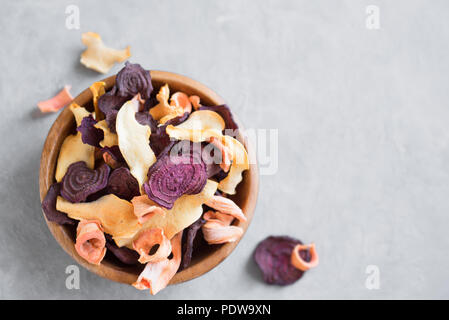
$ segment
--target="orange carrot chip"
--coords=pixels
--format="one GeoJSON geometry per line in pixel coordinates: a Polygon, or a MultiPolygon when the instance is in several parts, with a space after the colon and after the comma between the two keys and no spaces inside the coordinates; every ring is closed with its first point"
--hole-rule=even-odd
{"type": "Polygon", "coordinates": [[[72,101],[73,99],[72,95],[70,93],[71,86],[67,85],[57,94],[57,95],[52,98],[45,101],[42,101],[37,104],[41,112],[56,112],[72,101]]]}

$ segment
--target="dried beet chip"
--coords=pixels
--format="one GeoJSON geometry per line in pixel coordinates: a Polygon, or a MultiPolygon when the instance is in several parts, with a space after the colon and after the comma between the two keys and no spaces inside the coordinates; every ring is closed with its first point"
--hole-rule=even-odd
{"type": "Polygon", "coordinates": [[[73,203],[76,203],[85,201],[87,197],[105,188],[107,184],[110,170],[109,165],[103,164],[96,170],[89,169],[84,161],[80,161],[74,163],[69,166],[65,175],[62,181],[61,196],[73,203]]]}
{"type": "Polygon", "coordinates": [[[138,263],[139,255],[136,251],[133,250],[126,247],[118,247],[115,243],[111,236],[109,234],[105,234],[106,240],[106,248],[119,260],[123,263],[129,265],[134,265],[138,263]]]}
{"type": "Polygon", "coordinates": [[[82,141],[84,144],[88,144],[95,147],[100,147],[99,143],[104,139],[104,134],[103,130],[94,127],[97,122],[91,115],[88,116],[83,118],[81,124],[77,127],[77,131],[81,132],[81,137],[82,141]]]}
{"type": "Polygon", "coordinates": [[[138,182],[135,178],[130,172],[128,168],[124,167],[120,167],[114,170],[113,170],[110,176],[108,181],[107,188],[108,193],[114,194],[120,198],[130,201],[134,197],[140,195],[138,182]]]}
{"type": "MultiPolygon", "coordinates": [[[[294,248],[297,244],[302,244],[302,241],[286,236],[270,236],[259,243],[254,253],[253,257],[255,261],[262,273],[264,281],[269,284],[282,285],[289,285],[301,278],[304,272],[294,267],[291,263],[291,255],[294,248]]],[[[305,261],[310,261],[311,257],[309,251],[301,251],[300,254],[301,258],[305,261]]]]}
{"type": "Polygon", "coordinates": [[[57,198],[60,194],[61,184],[59,183],[53,183],[50,187],[42,203],[42,208],[46,217],[48,221],[54,222],[60,225],[75,225],[76,221],[70,218],[64,213],[60,211],[56,210],[56,204],[57,198]]]}
{"type": "Polygon", "coordinates": [[[201,228],[206,222],[207,221],[199,217],[199,219],[188,227],[183,234],[184,239],[183,244],[183,254],[182,258],[181,267],[183,269],[187,268],[190,265],[193,252],[194,242],[198,232],[201,228]]]}

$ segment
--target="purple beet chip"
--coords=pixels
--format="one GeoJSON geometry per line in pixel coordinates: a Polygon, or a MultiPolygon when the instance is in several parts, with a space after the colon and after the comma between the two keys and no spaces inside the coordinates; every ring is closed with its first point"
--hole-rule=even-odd
{"type": "Polygon", "coordinates": [[[128,168],[124,167],[120,167],[112,171],[108,181],[107,188],[108,192],[115,195],[120,198],[130,201],[134,197],[140,195],[138,182],[130,172],[128,168]]]}
{"type": "MultiPolygon", "coordinates": [[[[255,261],[262,273],[264,281],[269,284],[282,285],[289,285],[301,278],[304,272],[294,267],[291,263],[291,255],[295,246],[302,243],[301,241],[287,236],[270,236],[258,244],[253,256],[255,261]]],[[[301,258],[305,261],[310,261],[311,257],[309,251],[305,250],[300,252],[301,258]]]]}
{"type": "Polygon", "coordinates": [[[191,261],[193,252],[194,241],[196,237],[198,232],[201,228],[206,222],[206,220],[199,218],[198,220],[189,226],[183,234],[184,239],[183,244],[183,253],[181,266],[183,270],[184,269],[186,268],[190,265],[191,261]]]}
{"type": "Polygon", "coordinates": [[[107,184],[110,170],[109,165],[103,164],[95,170],[89,169],[84,161],[80,161],[74,163],[69,166],[65,175],[62,181],[61,196],[73,203],[84,202],[88,196],[93,194],[105,188],[107,184]]]}
{"type": "Polygon", "coordinates": [[[105,152],[106,152],[111,156],[113,160],[117,161],[122,166],[127,166],[126,162],[122,155],[118,145],[115,145],[111,147],[104,146],[106,147],[101,148],[102,153],[105,152]]]}
{"type": "Polygon", "coordinates": [[[149,168],[148,175],[148,180],[144,185],[144,189],[149,198],[161,206],[171,210],[175,201],[181,196],[185,194],[197,194],[203,189],[207,181],[207,175],[206,166],[202,160],[200,155],[196,153],[177,155],[171,155],[169,151],[160,155],[155,163],[149,168]]]}
{"type": "Polygon", "coordinates": [[[166,132],[166,128],[169,124],[175,126],[180,124],[185,121],[190,114],[186,112],[181,116],[168,120],[164,125],[157,127],[152,132],[150,136],[150,146],[156,156],[159,156],[166,147],[170,145],[171,140],[166,132]]]}
{"type": "Polygon", "coordinates": [[[76,221],[70,218],[64,213],[60,211],[56,210],[56,204],[57,198],[60,194],[61,184],[59,183],[53,183],[50,187],[42,203],[42,208],[46,217],[48,221],[54,222],[60,225],[75,225],[76,221]]]}
{"type": "Polygon", "coordinates": [[[125,67],[121,69],[117,75],[114,90],[115,95],[125,97],[132,97],[139,93],[143,99],[149,99],[153,89],[151,76],[149,71],[144,69],[138,64],[133,64],[127,61],[125,63],[125,67]]]}
{"type": "Polygon", "coordinates": [[[81,124],[77,127],[77,131],[81,132],[81,137],[82,141],[84,144],[88,144],[95,147],[100,147],[99,143],[104,139],[104,134],[103,130],[94,127],[97,122],[91,115],[88,116],[83,118],[81,124]]]}
{"type": "Polygon", "coordinates": [[[118,111],[121,107],[129,98],[127,97],[116,96],[110,91],[101,96],[98,100],[98,107],[105,115],[105,119],[111,132],[115,133],[116,131],[115,126],[116,118],[118,111]]]}

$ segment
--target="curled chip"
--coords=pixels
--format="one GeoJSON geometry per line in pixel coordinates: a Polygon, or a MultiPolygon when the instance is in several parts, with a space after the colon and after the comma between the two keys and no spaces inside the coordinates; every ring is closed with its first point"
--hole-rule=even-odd
{"type": "Polygon", "coordinates": [[[207,181],[207,175],[206,166],[199,155],[195,153],[179,155],[172,155],[168,153],[159,157],[154,165],[149,168],[148,175],[148,181],[144,185],[144,189],[149,198],[161,206],[170,209],[172,208],[175,201],[184,194],[195,194],[200,193],[207,181]]]}
{"type": "Polygon", "coordinates": [[[66,214],[60,211],[56,210],[56,200],[60,193],[60,187],[61,189],[60,183],[53,183],[50,187],[42,203],[42,208],[46,217],[48,221],[54,222],[60,225],[64,225],[65,224],[70,225],[74,225],[76,221],[72,219],[68,218],[66,214]]]}
{"type": "Polygon", "coordinates": [[[121,167],[125,167],[127,166],[118,146],[116,145],[115,145],[111,147],[104,147],[99,150],[102,152],[104,162],[114,169],[121,167]]]}
{"type": "Polygon", "coordinates": [[[166,259],[170,254],[172,250],[170,240],[166,238],[164,234],[163,229],[159,228],[152,229],[148,229],[140,233],[138,237],[133,241],[133,246],[134,250],[140,254],[139,262],[142,264],[149,262],[158,262],[166,259]],[[153,248],[156,248],[155,252],[153,252],[153,248]]]}
{"type": "Polygon", "coordinates": [[[109,178],[107,185],[107,190],[108,192],[117,196],[123,199],[130,201],[134,197],[140,195],[139,186],[137,181],[131,174],[128,168],[124,167],[120,167],[113,170],[109,178]]]}
{"type": "Polygon", "coordinates": [[[212,244],[221,244],[230,242],[234,242],[241,238],[243,234],[243,229],[240,227],[232,225],[231,224],[234,219],[233,215],[224,214],[226,213],[209,211],[202,216],[206,222],[202,227],[203,236],[207,243],[212,244]]]}
{"type": "Polygon", "coordinates": [[[98,100],[101,96],[105,94],[105,89],[106,83],[102,81],[100,81],[92,84],[89,88],[92,93],[93,97],[93,102],[95,113],[95,118],[98,122],[99,121],[104,119],[104,116],[98,106],[98,100]]]}
{"type": "Polygon", "coordinates": [[[172,254],[173,256],[171,260],[167,258],[158,262],[148,262],[136,282],[132,284],[136,289],[142,290],[149,289],[151,294],[154,295],[166,287],[173,276],[175,275],[179,268],[181,261],[181,250],[182,230],[171,240],[172,254]]]}
{"type": "MultiPolygon", "coordinates": [[[[302,277],[304,272],[296,268],[291,262],[292,253],[296,245],[300,245],[303,243],[296,239],[286,236],[270,236],[259,243],[254,253],[254,260],[262,272],[264,281],[270,284],[283,285],[287,285],[295,282],[302,277]]],[[[304,250],[299,253],[304,261],[310,261],[310,254],[308,250],[304,250]]]]}
{"type": "Polygon", "coordinates": [[[98,169],[94,170],[88,168],[85,162],[80,161],[70,165],[62,181],[61,196],[74,203],[85,201],[88,196],[97,192],[105,188],[107,184],[110,168],[105,164],[101,165],[98,169]]]}
{"type": "Polygon", "coordinates": [[[169,104],[168,99],[169,101],[170,92],[168,84],[161,87],[159,92],[156,97],[159,103],[149,111],[152,117],[157,121],[161,120],[163,117],[168,117],[164,119],[164,123],[173,118],[180,116],[184,114],[184,109],[180,106],[173,105],[169,104]]]}
{"type": "Polygon", "coordinates": [[[57,95],[50,99],[45,101],[42,101],[37,104],[41,112],[55,112],[59,110],[72,101],[73,99],[72,95],[70,93],[71,86],[66,85],[57,95]]]}
{"type": "Polygon", "coordinates": [[[78,223],[76,240],[75,247],[78,254],[87,261],[98,266],[103,259],[106,253],[106,240],[100,222],[96,220],[83,220],[78,223]]]}
{"type": "MultiPolygon", "coordinates": [[[[78,131],[76,135],[68,135],[63,142],[58,157],[55,176],[56,181],[60,182],[66,173],[68,167],[73,163],[80,161],[84,161],[89,168],[93,169],[95,160],[95,147],[87,144],[83,143],[81,133],[78,131]]],[[[85,108],[81,107],[74,103],[71,103],[70,108],[73,113],[74,114],[77,126],[80,126],[83,118],[90,115],[90,114],[85,108]]]]}
{"type": "Polygon", "coordinates": [[[77,131],[81,133],[81,136],[83,143],[88,144],[95,147],[100,147],[100,143],[104,138],[104,132],[100,129],[99,129],[94,126],[98,123],[97,122],[92,116],[93,115],[90,115],[86,117],[81,121],[81,126],[77,127],[77,131]]]}
{"type": "Polygon", "coordinates": [[[152,164],[157,160],[152,150],[149,145],[149,140],[151,132],[150,127],[141,125],[135,118],[135,114],[139,106],[139,101],[135,98],[134,98],[123,105],[117,115],[117,119],[116,126],[118,138],[118,143],[120,150],[130,169],[131,174],[137,179],[140,188],[146,180],[148,170],[152,164]]]}
{"type": "Polygon", "coordinates": [[[99,34],[92,32],[87,32],[82,34],[82,42],[88,48],[81,54],[81,58],[80,62],[88,68],[92,69],[101,73],[107,73],[113,66],[117,62],[121,62],[125,60],[130,57],[130,49],[129,45],[126,49],[120,50],[113,49],[105,46],[99,34]]]}
{"type": "Polygon", "coordinates": [[[134,213],[138,219],[139,223],[143,224],[150,219],[153,215],[158,214],[165,215],[165,211],[153,201],[149,199],[147,195],[138,196],[134,197],[131,201],[133,205],[134,209],[134,213]]]}
{"type": "Polygon", "coordinates": [[[144,69],[138,64],[132,64],[127,61],[125,63],[125,67],[121,69],[116,78],[116,82],[113,91],[117,96],[126,97],[132,97],[140,93],[141,96],[144,100],[150,98],[151,93],[153,90],[152,82],[150,72],[144,69]]]}

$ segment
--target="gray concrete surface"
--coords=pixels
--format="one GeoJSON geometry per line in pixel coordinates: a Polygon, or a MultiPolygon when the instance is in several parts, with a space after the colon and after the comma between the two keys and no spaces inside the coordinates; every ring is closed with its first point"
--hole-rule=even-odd
{"type": "MultiPolygon", "coordinates": [[[[0,298],[97,299],[199,299],[204,298],[237,299],[344,299],[449,298],[448,214],[449,210],[449,134],[448,45],[449,29],[447,1],[331,1],[269,0],[236,1],[55,1],[2,1],[0,16],[0,135],[1,139],[0,164],[0,298]],[[38,191],[38,172],[41,149],[47,133],[57,114],[39,116],[35,103],[54,95],[64,84],[71,84],[74,95],[103,76],[80,65],[79,56],[83,49],[79,36],[86,31],[99,32],[107,44],[118,48],[131,44],[133,61],[151,69],[167,70],[187,75],[208,85],[224,97],[247,126],[253,128],[279,129],[279,168],[276,174],[261,177],[260,196],[255,218],[244,239],[231,256],[215,269],[197,280],[168,288],[155,297],[125,285],[113,283],[81,269],[80,290],[67,290],[65,268],[74,263],[55,242],[42,219],[38,191]],[[300,282],[288,287],[275,287],[264,284],[250,256],[258,241],[271,234],[285,234],[316,242],[321,260],[320,266],[306,274],[300,282]],[[65,9],[70,3],[80,7],[81,30],[67,30],[65,9]],[[367,5],[377,5],[380,9],[380,30],[368,30],[365,25],[367,5]],[[376,265],[380,272],[380,288],[372,291],[365,287],[367,265],[376,265]]],[[[109,74],[117,72],[117,65],[109,74]]]]}

